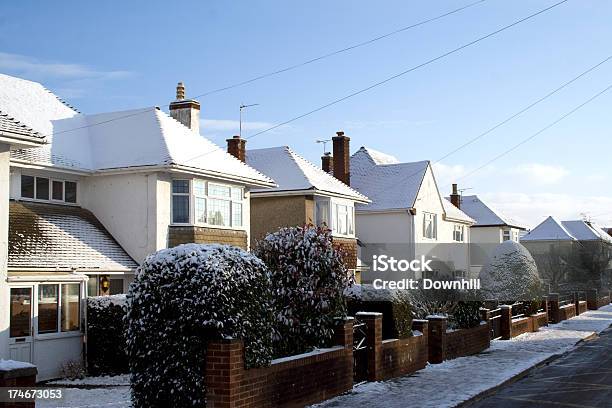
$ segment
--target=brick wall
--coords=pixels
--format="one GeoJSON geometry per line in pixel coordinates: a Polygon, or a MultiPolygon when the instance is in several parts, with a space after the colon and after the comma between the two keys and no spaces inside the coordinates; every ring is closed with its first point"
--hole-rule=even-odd
{"type": "Polygon", "coordinates": [[[345,265],[349,269],[355,269],[357,265],[357,239],[352,239],[333,237],[333,244],[335,248],[340,249],[343,253],[343,257],[345,265]]]}
{"type": "MultiPolygon", "coordinates": [[[[529,332],[534,332],[538,331],[540,327],[547,326],[549,319],[549,313],[548,304],[552,305],[554,310],[554,301],[546,303],[543,303],[545,307],[545,310],[530,316],[526,316],[518,318],[512,318],[512,306],[508,305],[503,305],[499,307],[500,312],[498,320],[499,328],[499,335],[502,340],[508,340],[521,334],[529,332]]],[[[491,325],[492,324],[491,313],[488,309],[482,309],[483,318],[487,319],[491,325]]],[[[573,309],[573,304],[569,307],[573,309]]]]}
{"type": "Polygon", "coordinates": [[[353,386],[352,321],[349,320],[338,325],[335,334],[335,341],[343,343],[331,349],[277,360],[269,367],[245,370],[243,343],[237,339],[211,343],[208,348],[206,366],[207,408],[225,408],[295,406],[304,406],[328,399],[350,390],[353,386]]]}
{"type": "Polygon", "coordinates": [[[233,230],[207,227],[189,226],[169,226],[168,246],[173,247],[181,244],[188,243],[208,244],[213,243],[224,244],[236,246],[246,250],[247,248],[247,233],[243,230],[233,230]]]}
{"type": "MultiPolygon", "coordinates": [[[[34,387],[36,382],[37,369],[34,367],[23,367],[25,368],[5,369],[0,369],[0,387],[34,387]]],[[[15,403],[1,402],[0,400],[0,408],[35,408],[35,402],[25,402],[15,403]]]]}
{"type": "Polygon", "coordinates": [[[559,308],[559,321],[567,320],[572,318],[576,316],[576,311],[575,304],[569,304],[559,308]]]}
{"type": "Polygon", "coordinates": [[[451,332],[446,333],[447,340],[446,343],[446,354],[445,359],[448,360],[456,358],[480,353],[490,347],[490,326],[488,322],[485,323],[473,328],[456,330],[451,332]]]}
{"type": "Polygon", "coordinates": [[[291,227],[302,226],[309,223],[314,223],[314,201],[311,196],[287,196],[259,197],[251,196],[251,201],[250,205],[251,211],[250,219],[251,247],[253,247],[257,241],[262,239],[269,233],[275,232],[282,227],[291,227]]]}
{"type": "Polygon", "coordinates": [[[610,292],[611,291],[605,290],[589,289],[591,290],[587,290],[587,306],[589,310],[595,310],[606,305],[610,304],[611,299],[610,292]]]}

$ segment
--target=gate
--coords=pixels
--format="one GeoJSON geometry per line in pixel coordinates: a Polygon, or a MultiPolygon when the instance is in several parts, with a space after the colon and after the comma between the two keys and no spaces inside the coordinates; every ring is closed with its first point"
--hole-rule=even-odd
{"type": "Polygon", "coordinates": [[[366,323],[356,318],[355,317],[353,327],[353,356],[354,362],[353,366],[354,370],[354,383],[357,384],[367,381],[368,375],[367,352],[366,329],[366,323]]]}

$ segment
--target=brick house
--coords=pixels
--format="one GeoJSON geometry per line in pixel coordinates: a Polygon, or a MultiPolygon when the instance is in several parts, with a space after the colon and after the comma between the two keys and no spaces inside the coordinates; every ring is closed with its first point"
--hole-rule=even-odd
{"type": "Polygon", "coordinates": [[[245,141],[237,137],[228,140],[228,152],[246,160],[246,163],[276,181],[277,187],[269,189],[254,189],[251,193],[251,245],[269,233],[277,230],[282,227],[301,226],[306,224],[325,225],[331,229],[334,243],[344,251],[348,268],[354,270],[357,265],[357,241],[355,233],[354,208],[356,203],[367,204],[369,199],[311,163],[286,146],[261,149],[245,150],[245,141]]]}
{"type": "Polygon", "coordinates": [[[45,135],[47,143],[39,147],[22,145],[10,152],[10,178],[7,170],[7,211],[10,227],[8,277],[8,301],[1,311],[11,335],[0,339],[11,358],[35,363],[39,370],[38,380],[57,377],[61,363],[81,357],[84,328],[85,296],[125,292],[137,266],[149,253],[185,242],[226,243],[248,248],[249,237],[250,189],[276,186],[271,179],[236,159],[199,134],[200,105],[197,101],[186,99],[182,83],[177,88],[177,97],[170,105],[170,115],[155,107],[97,114],[81,114],[38,83],[0,74],[0,112],[28,127],[34,135],[45,135]]]}

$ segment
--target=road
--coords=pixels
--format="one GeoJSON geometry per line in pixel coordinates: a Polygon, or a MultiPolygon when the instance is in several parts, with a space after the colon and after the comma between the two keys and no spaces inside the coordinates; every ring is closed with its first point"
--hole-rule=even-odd
{"type": "Polygon", "coordinates": [[[471,408],[493,407],[497,408],[538,407],[578,407],[582,408],[601,407],[612,407],[612,327],[600,334],[600,337],[587,341],[576,349],[546,366],[534,369],[527,377],[501,388],[494,394],[486,398],[467,405],[471,408]]]}

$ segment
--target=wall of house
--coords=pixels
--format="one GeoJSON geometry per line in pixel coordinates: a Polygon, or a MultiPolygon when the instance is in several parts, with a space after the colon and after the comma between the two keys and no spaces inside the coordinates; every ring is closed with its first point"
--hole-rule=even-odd
{"type": "Polygon", "coordinates": [[[9,193],[10,189],[9,184],[9,163],[10,147],[4,144],[0,144],[0,358],[5,359],[9,358],[8,344],[9,340],[9,311],[10,307],[9,290],[7,282],[8,235],[9,197],[9,193]]]}
{"type": "Polygon", "coordinates": [[[250,205],[251,205],[250,224],[251,236],[250,240],[251,248],[259,240],[269,233],[274,232],[283,227],[301,226],[308,223],[314,223],[314,201],[311,196],[297,195],[295,196],[279,196],[259,197],[251,196],[250,205]]]}

